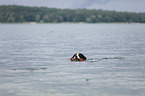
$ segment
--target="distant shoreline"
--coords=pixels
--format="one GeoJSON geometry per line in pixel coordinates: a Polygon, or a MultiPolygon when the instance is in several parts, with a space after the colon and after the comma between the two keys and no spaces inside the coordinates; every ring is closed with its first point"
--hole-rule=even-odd
{"type": "Polygon", "coordinates": [[[0,6],[0,22],[3,23],[36,23],[34,22],[41,23],[115,23],[133,23],[131,22],[140,23],[145,23],[145,13],[126,12],[106,11],[104,10],[86,9],[59,9],[55,8],[39,7],[18,6],[15,5],[10,5],[6,6],[0,6]]]}
{"type": "Polygon", "coordinates": [[[131,22],[132,23],[124,22],[115,22],[107,23],[105,22],[93,23],[79,22],[66,22],[56,23],[52,22],[54,23],[47,22],[49,23],[45,23],[31,22],[25,22],[21,23],[19,22],[7,23],[9,22],[5,23],[1,23],[0,21],[0,24],[145,24],[145,23],[131,22]]]}

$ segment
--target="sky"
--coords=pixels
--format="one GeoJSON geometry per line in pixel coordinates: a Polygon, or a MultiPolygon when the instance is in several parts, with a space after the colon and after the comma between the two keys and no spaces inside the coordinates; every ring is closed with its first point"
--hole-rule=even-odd
{"type": "Polygon", "coordinates": [[[0,5],[16,5],[33,6],[46,7],[53,8],[57,8],[65,9],[67,8],[72,9],[83,8],[90,9],[94,9],[111,10],[119,11],[136,12],[145,12],[145,0],[0,0],[0,5]]]}

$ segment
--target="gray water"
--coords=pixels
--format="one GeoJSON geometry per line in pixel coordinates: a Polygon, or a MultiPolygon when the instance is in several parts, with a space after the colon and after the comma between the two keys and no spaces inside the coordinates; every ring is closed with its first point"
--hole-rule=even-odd
{"type": "Polygon", "coordinates": [[[145,94],[145,24],[0,24],[0,96],[144,96],[145,94]],[[70,59],[77,51],[82,53],[89,59],[84,62],[71,62],[70,59]]]}

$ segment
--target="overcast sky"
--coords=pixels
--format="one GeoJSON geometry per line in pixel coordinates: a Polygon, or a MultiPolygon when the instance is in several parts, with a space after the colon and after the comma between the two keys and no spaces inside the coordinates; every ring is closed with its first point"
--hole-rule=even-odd
{"type": "Polygon", "coordinates": [[[111,10],[120,11],[137,12],[145,12],[145,0],[0,0],[0,5],[16,5],[33,6],[43,6],[51,8],[69,8],[74,9],[79,8],[96,9],[111,10]]]}

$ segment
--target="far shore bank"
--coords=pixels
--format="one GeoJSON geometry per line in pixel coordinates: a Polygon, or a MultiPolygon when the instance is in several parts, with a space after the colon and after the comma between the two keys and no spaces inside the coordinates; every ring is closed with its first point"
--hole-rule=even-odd
{"type": "Polygon", "coordinates": [[[48,23],[40,22],[42,23],[38,22],[20,22],[6,23],[1,23],[0,21],[0,24],[145,24],[145,23],[131,22],[108,22],[110,23],[106,22],[102,22],[94,23],[80,22],[62,22],[58,23],[57,21],[57,23],[53,22],[46,22],[48,23]]]}

